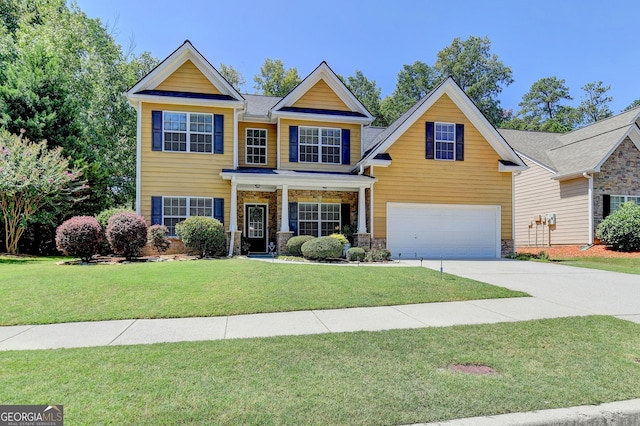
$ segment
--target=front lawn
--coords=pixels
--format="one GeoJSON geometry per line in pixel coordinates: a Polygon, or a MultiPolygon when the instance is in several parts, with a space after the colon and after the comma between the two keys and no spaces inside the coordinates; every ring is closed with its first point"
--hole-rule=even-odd
{"type": "Polygon", "coordinates": [[[553,261],[566,265],[617,272],[633,274],[640,274],[640,258],[614,258],[592,257],[582,257],[578,258],[558,259],[553,261]]]}
{"type": "Polygon", "coordinates": [[[220,341],[31,351],[0,352],[0,400],[5,404],[63,404],[68,424],[206,424],[375,425],[408,424],[474,416],[592,404],[640,397],[640,325],[609,317],[579,317],[503,324],[220,341]],[[487,364],[497,371],[494,375],[475,376],[453,371],[448,366],[455,364],[487,364]]]}
{"type": "Polygon", "coordinates": [[[524,296],[525,294],[447,274],[442,281],[439,273],[425,268],[270,263],[243,259],[233,259],[139,263],[112,265],[56,265],[54,261],[44,258],[0,258],[0,293],[3,297],[0,313],[0,325],[35,324],[119,319],[215,316],[254,313],[404,304],[524,296]]]}

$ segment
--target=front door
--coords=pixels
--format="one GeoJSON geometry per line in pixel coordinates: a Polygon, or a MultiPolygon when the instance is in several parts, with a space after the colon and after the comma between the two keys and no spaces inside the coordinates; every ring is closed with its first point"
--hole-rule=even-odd
{"type": "Polygon", "coordinates": [[[267,250],[267,223],[266,206],[264,205],[248,204],[245,207],[245,236],[250,246],[249,251],[252,253],[265,253],[267,250]]]}

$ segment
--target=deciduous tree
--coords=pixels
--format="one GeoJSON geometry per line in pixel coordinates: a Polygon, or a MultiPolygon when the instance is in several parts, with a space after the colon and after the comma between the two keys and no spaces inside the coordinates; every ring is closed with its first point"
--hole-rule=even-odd
{"type": "Polygon", "coordinates": [[[298,85],[301,81],[296,68],[285,69],[283,62],[280,59],[274,60],[267,58],[261,68],[260,73],[254,76],[255,88],[259,93],[270,96],[285,96],[294,88],[298,85]]]}
{"type": "Polygon", "coordinates": [[[244,76],[232,66],[228,66],[222,63],[220,63],[218,70],[223,77],[237,90],[240,91],[242,87],[246,82],[244,76]]]}
{"type": "Polygon", "coordinates": [[[377,117],[372,124],[378,126],[386,126],[388,124],[381,115],[380,109],[381,95],[381,89],[377,87],[375,80],[368,80],[360,70],[357,70],[353,76],[349,76],[347,79],[346,85],[374,117],[377,117]]]}

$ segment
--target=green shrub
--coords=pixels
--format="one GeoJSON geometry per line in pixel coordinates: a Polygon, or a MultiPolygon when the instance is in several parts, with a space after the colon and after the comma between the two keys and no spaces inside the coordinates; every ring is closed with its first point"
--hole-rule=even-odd
{"type": "Polygon", "coordinates": [[[391,256],[391,252],[386,249],[373,249],[366,253],[365,262],[379,262],[386,261],[390,260],[391,256]]]}
{"type": "Polygon", "coordinates": [[[289,239],[286,244],[287,253],[292,256],[302,256],[301,248],[303,244],[315,238],[315,236],[303,235],[301,236],[296,236],[289,239]]]}
{"type": "Polygon", "coordinates": [[[343,252],[343,245],[335,238],[326,236],[326,237],[315,238],[304,243],[301,248],[303,256],[308,259],[319,260],[323,260],[331,258],[339,258],[343,252]]]}
{"type": "Polygon", "coordinates": [[[109,219],[106,231],[107,239],[115,254],[124,255],[127,260],[131,260],[133,257],[137,257],[147,242],[147,233],[148,227],[143,217],[134,213],[128,212],[116,213],[109,219]]]}
{"type": "Polygon", "coordinates": [[[628,202],[621,205],[619,209],[608,216],[598,226],[596,232],[596,236],[604,243],[611,246],[614,250],[625,251],[633,251],[640,250],[640,206],[632,202],[628,202]]]}
{"type": "Polygon", "coordinates": [[[65,254],[70,256],[79,257],[84,261],[89,261],[91,257],[99,252],[102,240],[102,234],[100,226],[95,218],[91,216],[75,216],[61,224],[56,231],[56,247],[65,254]]]}
{"type": "Polygon", "coordinates": [[[169,248],[171,243],[167,237],[169,231],[167,227],[163,225],[156,224],[149,227],[148,232],[147,239],[150,245],[154,247],[157,251],[159,255],[165,252],[169,248]]]}
{"type": "Polygon", "coordinates": [[[365,250],[359,247],[353,247],[349,249],[348,248],[346,255],[347,260],[350,261],[364,261],[366,254],[365,250]]]}
{"type": "Polygon", "coordinates": [[[226,240],[224,228],[220,221],[211,217],[197,216],[192,216],[176,225],[176,234],[182,241],[187,249],[193,251],[197,252],[200,257],[221,255],[225,253],[225,246],[226,240]]]}

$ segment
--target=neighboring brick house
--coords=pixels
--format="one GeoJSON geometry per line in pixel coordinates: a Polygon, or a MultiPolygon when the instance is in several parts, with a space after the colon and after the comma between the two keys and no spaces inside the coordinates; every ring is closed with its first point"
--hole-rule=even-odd
{"type": "Polygon", "coordinates": [[[445,80],[385,130],[369,126],[374,118],[324,61],[285,97],[239,94],[218,71],[187,41],[126,93],[137,114],[136,207],[149,223],[163,223],[174,233],[175,224],[191,215],[205,215],[220,219],[229,235],[229,254],[239,253],[241,238],[249,244],[251,252],[284,251],[286,242],[292,235],[328,235],[348,224],[356,227],[355,244],[366,247],[388,247],[394,257],[476,257],[495,258],[513,251],[513,173],[525,169],[524,163],[451,77],[445,80]]]}
{"type": "Polygon", "coordinates": [[[535,132],[500,129],[501,134],[524,160],[530,168],[515,176],[515,237],[517,246],[538,245],[580,245],[593,243],[597,226],[609,213],[616,210],[621,203],[628,201],[640,202],[640,108],[636,108],[565,134],[535,132]],[[547,215],[555,215],[555,220],[547,221],[547,215]]]}

